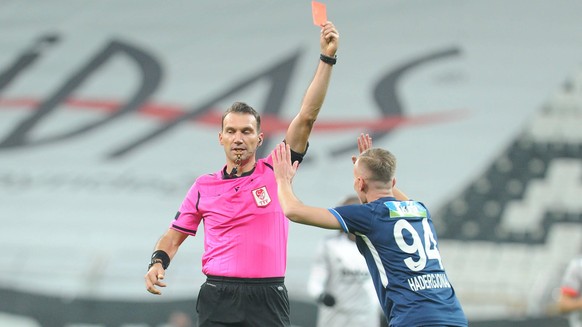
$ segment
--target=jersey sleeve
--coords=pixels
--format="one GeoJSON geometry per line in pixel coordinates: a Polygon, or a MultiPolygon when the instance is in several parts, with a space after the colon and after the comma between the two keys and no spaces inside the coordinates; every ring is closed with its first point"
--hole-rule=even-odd
{"type": "Polygon", "coordinates": [[[175,217],[170,226],[171,229],[194,236],[196,235],[198,227],[201,221],[202,216],[198,209],[198,205],[200,194],[197,183],[194,183],[188,192],[181,205],[175,217]]]}
{"type": "Polygon", "coordinates": [[[344,232],[348,233],[348,232],[352,233],[359,232],[364,234],[370,231],[371,226],[371,222],[370,218],[372,214],[370,207],[366,205],[354,204],[352,205],[340,206],[328,209],[336,218],[339,222],[344,232]]]}

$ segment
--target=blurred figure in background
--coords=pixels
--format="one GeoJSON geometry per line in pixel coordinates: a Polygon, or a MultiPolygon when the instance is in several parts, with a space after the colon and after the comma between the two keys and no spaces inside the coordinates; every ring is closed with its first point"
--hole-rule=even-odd
{"type": "MultiPolygon", "coordinates": [[[[381,310],[378,303],[373,283],[364,258],[358,251],[355,241],[355,234],[345,233],[341,230],[335,235],[326,237],[319,245],[318,249],[308,282],[308,292],[318,303],[318,312],[317,327],[366,326],[380,326],[381,310]],[[373,320],[379,323],[372,324],[373,320]]],[[[356,195],[347,198],[339,204],[344,205],[361,203],[356,195]]]]}
{"type": "Polygon", "coordinates": [[[582,256],[580,256],[571,260],[567,267],[563,276],[560,291],[560,297],[558,303],[558,308],[561,313],[569,313],[569,322],[571,327],[582,327],[582,256]]]}

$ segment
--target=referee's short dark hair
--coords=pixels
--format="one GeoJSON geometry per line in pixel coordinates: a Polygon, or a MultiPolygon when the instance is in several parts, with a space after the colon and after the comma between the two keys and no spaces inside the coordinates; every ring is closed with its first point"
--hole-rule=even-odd
{"type": "Polygon", "coordinates": [[[230,113],[237,113],[250,114],[254,116],[256,120],[257,124],[257,132],[260,132],[261,126],[261,121],[260,114],[253,108],[249,105],[243,102],[234,102],[230,107],[226,109],[222,116],[221,123],[221,127],[223,130],[224,126],[224,120],[226,116],[230,113]]]}

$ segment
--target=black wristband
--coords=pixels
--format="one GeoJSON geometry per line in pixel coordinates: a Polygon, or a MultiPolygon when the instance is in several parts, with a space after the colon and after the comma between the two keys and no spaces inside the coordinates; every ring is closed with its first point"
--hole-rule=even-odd
{"type": "Polygon", "coordinates": [[[148,271],[150,270],[152,266],[158,263],[163,264],[162,260],[160,259],[153,259],[148,266],[148,271]]]}
{"type": "Polygon", "coordinates": [[[334,57],[330,57],[323,54],[320,54],[320,60],[330,65],[335,65],[337,61],[337,56],[334,55],[334,57]]]}
{"type": "Polygon", "coordinates": [[[157,250],[155,251],[154,251],[151,257],[151,261],[149,266],[148,269],[153,265],[157,263],[161,263],[164,270],[166,270],[168,267],[170,263],[170,258],[168,254],[165,251],[161,250],[157,250]]]}

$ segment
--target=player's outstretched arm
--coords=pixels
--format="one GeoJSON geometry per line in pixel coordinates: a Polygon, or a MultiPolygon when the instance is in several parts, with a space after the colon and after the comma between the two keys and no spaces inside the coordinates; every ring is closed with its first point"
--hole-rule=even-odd
{"type": "Polygon", "coordinates": [[[298,162],[291,163],[291,159],[290,146],[285,143],[280,143],[274,150],[271,155],[273,159],[273,166],[278,186],[278,193],[279,201],[285,215],[291,220],[298,223],[315,226],[328,229],[340,229],[341,225],[338,221],[327,209],[307,206],[302,203],[295,195],[292,188],[292,180],[296,173],[298,162]]]}
{"type": "MultiPolygon", "coordinates": [[[[318,65],[314,76],[304,96],[299,113],[295,117],[290,124],[286,133],[285,140],[295,152],[304,153],[307,147],[307,143],[313,127],[324,101],[330,81],[333,65],[326,63],[318,59],[318,65]]],[[[322,55],[329,57],[335,58],[338,47],[339,38],[339,34],[333,23],[328,21],[322,26],[320,38],[320,50],[322,55]]]]}

